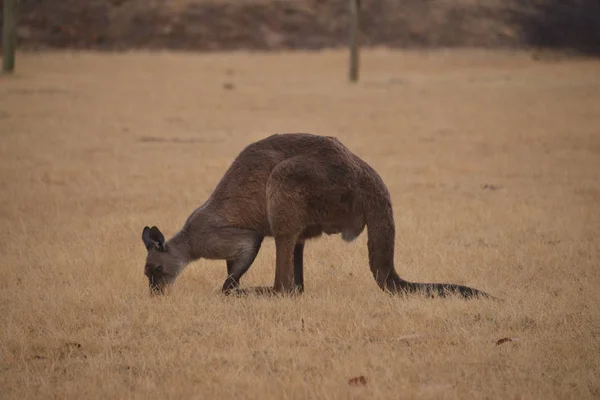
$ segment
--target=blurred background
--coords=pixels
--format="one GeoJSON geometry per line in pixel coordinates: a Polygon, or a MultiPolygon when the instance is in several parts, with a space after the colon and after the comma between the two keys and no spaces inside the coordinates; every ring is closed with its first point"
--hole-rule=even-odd
{"type": "MultiPolygon", "coordinates": [[[[249,49],[253,50],[320,49],[346,46],[348,42],[349,0],[59,0],[21,0],[18,39],[20,49],[72,48],[77,49],[121,50],[136,48],[152,49],[217,50],[249,49]]],[[[361,41],[364,46],[385,46],[395,48],[469,47],[508,48],[548,48],[595,55],[600,55],[600,0],[361,0],[361,41]]]]}
{"type": "MultiPolygon", "coordinates": [[[[354,4],[352,0],[20,0],[17,29],[8,17],[4,48],[9,54],[16,35],[19,51],[14,75],[0,75],[0,227],[5,234],[0,242],[0,398],[20,400],[32,398],[285,399],[413,398],[490,399],[600,399],[600,134],[600,0],[360,0],[360,41],[363,47],[360,84],[351,85],[344,79],[348,60],[354,4]],[[147,252],[141,240],[142,227],[156,225],[169,239],[210,195],[239,151],[252,142],[281,132],[307,132],[336,137],[382,176],[394,201],[396,271],[406,280],[463,284],[489,292],[507,302],[466,302],[398,298],[381,294],[368,267],[367,230],[351,245],[334,236],[312,241],[304,253],[307,293],[295,299],[226,298],[219,293],[227,272],[224,260],[198,260],[179,279],[172,296],[150,300],[143,266],[147,252]],[[361,389],[348,383],[363,375],[369,383],[361,389]]],[[[267,238],[241,286],[270,286],[275,275],[275,241],[267,238]]],[[[12,71],[15,57],[2,57],[2,70],[12,71]]],[[[12,10],[16,0],[0,0],[0,9],[12,10]]]]}

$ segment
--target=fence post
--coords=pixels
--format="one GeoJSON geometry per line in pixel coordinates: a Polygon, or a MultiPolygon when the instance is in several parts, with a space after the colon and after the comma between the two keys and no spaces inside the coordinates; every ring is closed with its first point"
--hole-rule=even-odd
{"type": "Polygon", "coordinates": [[[350,13],[351,19],[349,40],[350,52],[349,80],[352,82],[357,82],[359,78],[359,33],[360,11],[360,0],[350,0],[350,13]]]}
{"type": "Polygon", "coordinates": [[[3,73],[9,73],[13,72],[15,65],[16,39],[17,39],[16,29],[17,11],[17,4],[18,0],[4,0],[3,5],[3,73]]]}

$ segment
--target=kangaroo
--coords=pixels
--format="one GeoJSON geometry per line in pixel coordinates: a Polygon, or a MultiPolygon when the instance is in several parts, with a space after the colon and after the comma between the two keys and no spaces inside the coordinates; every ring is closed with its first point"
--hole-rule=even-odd
{"type": "Polygon", "coordinates": [[[377,285],[386,292],[402,294],[419,293],[444,297],[448,294],[456,294],[464,298],[491,296],[479,290],[455,284],[409,282],[400,278],[394,267],[395,228],[391,198],[387,187],[377,172],[334,137],[302,133],[274,134],[249,145],[239,153],[205,203],[191,213],[181,229],[168,242],[156,226],[145,226],[141,236],[147,250],[145,270],[151,293],[163,293],[189,263],[200,258],[226,260],[227,276],[221,290],[226,294],[241,293],[240,280],[253,263],[265,236],[274,237],[276,252],[274,287],[256,289],[262,293],[300,293],[304,291],[303,256],[305,241],[322,235],[341,234],[343,241],[352,242],[361,234],[366,226],[368,231],[368,261],[377,285]]]}

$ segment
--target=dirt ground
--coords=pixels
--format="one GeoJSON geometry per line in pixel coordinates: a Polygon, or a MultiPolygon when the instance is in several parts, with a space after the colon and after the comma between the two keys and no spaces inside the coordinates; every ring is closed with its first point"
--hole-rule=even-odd
{"type": "MultiPolygon", "coordinates": [[[[403,52],[372,50],[364,53],[362,79],[356,86],[346,83],[346,52],[256,54],[242,53],[193,54],[128,52],[120,54],[64,53],[19,54],[17,74],[0,78],[0,244],[0,389],[4,399],[53,398],[369,399],[406,398],[584,399],[600,397],[600,268],[600,62],[573,59],[537,61],[522,53],[469,51],[403,52]],[[334,135],[375,168],[390,188],[395,210],[397,271],[407,280],[464,283],[503,298],[504,302],[392,297],[379,291],[367,265],[366,232],[351,245],[334,236],[309,242],[306,249],[306,293],[298,298],[226,298],[219,293],[226,274],[225,262],[201,260],[186,268],[168,297],[150,298],[143,271],[145,252],[140,236],[144,225],[157,225],[169,237],[177,231],[191,212],[205,200],[237,153],[251,142],[277,132],[295,131],[334,135]]],[[[273,240],[266,240],[256,262],[241,282],[245,286],[273,284],[274,272],[273,240]]]]}

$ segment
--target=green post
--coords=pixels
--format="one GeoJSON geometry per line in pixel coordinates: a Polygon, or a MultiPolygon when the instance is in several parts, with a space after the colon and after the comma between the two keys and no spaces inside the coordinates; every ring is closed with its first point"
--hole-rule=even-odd
{"type": "Polygon", "coordinates": [[[350,14],[351,18],[349,43],[350,49],[350,56],[349,79],[352,82],[357,82],[359,77],[359,26],[360,0],[350,0],[350,14]]]}
{"type": "Polygon", "coordinates": [[[4,0],[3,13],[3,73],[9,73],[13,72],[15,65],[16,39],[17,37],[16,31],[17,9],[17,0],[4,0]]]}

